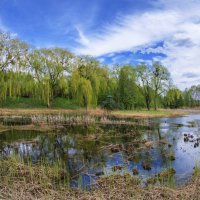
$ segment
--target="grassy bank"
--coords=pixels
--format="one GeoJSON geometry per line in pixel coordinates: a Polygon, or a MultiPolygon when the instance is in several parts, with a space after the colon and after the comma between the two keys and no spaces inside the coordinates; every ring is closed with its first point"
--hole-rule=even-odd
{"type": "Polygon", "coordinates": [[[148,111],[144,110],[140,111],[113,111],[109,112],[105,110],[99,109],[88,109],[87,111],[84,109],[68,110],[70,109],[49,109],[45,108],[29,109],[9,109],[5,108],[0,110],[0,133],[3,131],[12,129],[19,130],[28,130],[47,131],[51,131],[65,129],[65,125],[79,125],[77,124],[87,125],[95,123],[108,124],[134,124],[138,125],[142,123],[148,125],[148,120],[145,118],[162,117],[171,117],[184,115],[190,112],[189,111],[183,110],[166,110],[148,111]],[[128,121],[122,118],[142,118],[142,120],[138,120],[128,121]]]}
{"type": "Polygon", "coordinates": [[[113,110],[112,115],[122,117],[133,117],[146,118],[163,117],[171,117],[185,115],[191,112],[193,112],[192,110],[184,109],[159,109],[157,110],[149,110],[151,111],[146,110],[130,111],[123,111],[125,110],[119,111],[114,111],[113,110]]]}
{"type": "MultiPolygon", "coordinates": [[[[23,108],[28,109],[32,109],[36,108],[39,109],[43,109],[47,108],[46,104],[41,100],[36,99],[32,98],[17,97],[15,98],[8,98],[0,104],[1,108],[15,109],[19,109],[23,108]]],[[[77,109],[81,108],[74,102],[75,101],[69,100],[65,98],[57,97],[59,98],[55,98],[51,103],[51,108],[56,109],[69,109],[74,110],[72,109],[77,109]]]]}
{"type": "Polygon", "coordinates": [[[42,164],[32,165],[31,163],[27,164],[22,163],[18,158],[14,157],[6,160],[0,160],[0,199],[22,200],[29,199],[57,199],[62,200],[67,199],[72,200],[79,199],[108,200],[106,199],[119,200],[127,200],[131,199],[138,200],[153,200],[157,199],[164,200],[191,200],[189,199],[198,200],[200,195],[200,169],[196,168],[193,178],[190,183],[180,188],[156,187],[152,186],[141,188],[139,180],[137,176],[123,175],[114,175],[107,177],[103,177],[99,179],[94,187],[89,191],[83,191],[76,189],[69,189],[68,175],[63,172],[59,166],[55,165],[52,167],[42,164]]]}
{"type": "Polygon", "coordinates": [[[150,110],[151,111],[145,110],[134,110],[128,111],[126,110],[108,111],[97,108],[98,109],[89,109],[86,111],[87,110],[83,108],[77,109],[72,109],[52,108],[19,108],[15,107],[17,108],[0,108],[0,116],[10,116],[12,115],[17,116],[17,115],[21,116],[28,115],[49,114],[61,114],[76,113],[94,115],[99,115],[97,116],[106,115],[112,115],[118,117],[135,117],[135,118],[139,117],[143,118],[164,117],[168,117],[179,116],[194,112],[195,113],[199,112],[200,114],[200,110],[184,109],[166,109],[150,110]]]}
{"type": "Polygon", "coordinates": [[[68,109],[51,109],[45,108],[25,109],[21,109],[17,108],[13,109],[9,108],[0,108],[0,132],[7,130],[13,129],[18,130],[30,130],[51,131],[65,128],[65,125],[74,125],[81,124],[86,125],[94,123],[111,124],[115,123],[119,124],[124,123],[130,124],[139,123],[149,123],[145,118],[163,117],[170,117],[181,116],[193,112],[198,112],[193,110],[163,110],[152,111],[154,110],[149,111],[145,110],[135,111],[108,111],[100,109],[87,109],[89,110],[81,109],[74,109],[76,110],[68,109]],[[142,118],[144,121],[134,121],[130,122],[124,120],[123,118],[142,118]],[[115,119],[112,118],[115,117],[115,119]]]}
{"type": "MultiPolygon", "coordinates": [[[[26,98],[21,97],[17,98],[8,98],[0,104],[0,115],[2,116],[13,115],[19,115],[23,116],[24,115],[47,114],[55,114],[76,113],[85,113],[87,109],[79,107],[74,101],[66,99],[67,98],[55,98],[51,104],[51,108],[47,108],[43,101],[32,98],[26,98]]],[[[141,117],[145,118],[158,117],[168,117],[182,115],[186,114],[190,112],[195,112],[199,110],[197,109],[172,109],[174,110],[168,109],[158,109],[157,111],[153,110],[148,111],[144,109],[140,110],[130,110],[132,111],[123,110],[107,112],[105,110],[99,109],[88,109],[86,114],[95,115],[113,115],[119,117],[141,117]]]]}

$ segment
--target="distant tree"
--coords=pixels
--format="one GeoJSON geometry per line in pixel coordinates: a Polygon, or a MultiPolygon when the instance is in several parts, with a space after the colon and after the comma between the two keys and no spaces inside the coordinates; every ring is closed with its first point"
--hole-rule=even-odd
{"type": "Polygon", "coordinates": [[[30,54],[28,60],[30,73],[31,73],[40,85],[43,100],[44,98],[48,105],[49,106],[50,101],[59,94],[61,93],[66,94],[66,91],[68,91],[68,85],[67,81],[66,74],[70,72],[71,70],[72,61],[74,57],[71,53],[66,50],[59,48],[55,48],[51,49],[47,49],[33,50],[30,54]]]}
{"type": "Polygon", "coordinates": [[[167,69],[162,64],[158,62],[154,62],[152,68],[152,74],[151,72],[152,78],[152,87],[153,91],[154,109],[157,110],[157,101],[159,96],[168,90],[168,87],[169,89],[171,79],[170,78],[170,74],[167,69]]]}
{"type": "MultiPolygon", "coordinates": [[[[77,67],[72,71],[70,89],[72,98],[78,99],[78,88],[80,84],[80,79],[81,81],[86,80],[84,81],[85,85],[87,81],[88,90],[90,94],[90,104],[96,107],[98,103],[102,104],[102,102],[105,98],[111,91],[113,86],[111,81],[109,77],[109,72],[107,68],[101,66],[99,62],[93,58],[88,56],[84,56],[79,58],[79,61],[77,67]]],[[[79,100],[79,104],[83,104],[80,102],[79,100]]]]}
{"type": "Polygon", "coordinates": [[[184,105],[184,106],[189,107],[200,106],[200,85],[196,85],[192,86],[190,88],[186,88],[183,93],[184,105]]]}
{"type": "Polygon", "coordinates": [[[1,103],[6,99],[7,93],[7,83],[5,81],[5,76],[1,71],[0,74],[0,103],[1,103]]]}
{"type": "Polygon", "coordinates": [[[102,102],[102,103],[101,107],[108,110],[114,110],[116,108],[116,104],[115,101],[114,101],[112,96],[110,95],[109,94],[106,98],[106,100],[102,102]]]}
{"type": "Polygon", "coordinates": [[[28,53],[28,44],[18,39],[14,38],[11,37],[10,34],[0,31],[0,71],[4,71],[12,69],[13,70],[18,71],[23,69],[21,68],[26,66],[26,61],[28,53]]]}
{"type": "Polygon", "coordinates": [[[182,92],[177,88],[173,88],[169,89],[164,99],[164,101],[165,107],[174,108],[178,108],[182,107],[184,103],[183,100],[182,92]]]}
{"type": "Polygon", "coordinates": [[[150,68],[145,64],[140,64],[139,66],[138,64],[136,68],[137,72],[137,79],[139,88],[141,92],[144,97],[146,106],[147,109],[150,110],[150,106],[152,98],[152,87],[151,89],[152,81],[152,72],[150,68]]]}
{"type": "Polygon", "coordinates": [[[91,84],[91,82],[85,78],[80,75],[78,70],[76,69],[74,69],[72,73],[71,82],[70,81],[70,86],[72,97],[73,98],[75,99],[80,106],[84,106],[86,109],[91,105],[93,92],[91,84]]]}
{"type": "Polygon", "coordinates": [[[125,109],[131,109],[135,107],[137,100],[137,92],[138,92],[136,84],[136,71],[134,67],[130,65],[126,65],[126,66],[121,67],[119,73],[118,90],[119,97],[120,103],[123,107],[125,109]]]}
{"type": "Polygon", "coordinates": [[[195,101],[195,105],[198,106],[200,105],[200,85],[195,85],[197,86],[193,86],[190,88],[191,94],[192,99],[195,101]]]}

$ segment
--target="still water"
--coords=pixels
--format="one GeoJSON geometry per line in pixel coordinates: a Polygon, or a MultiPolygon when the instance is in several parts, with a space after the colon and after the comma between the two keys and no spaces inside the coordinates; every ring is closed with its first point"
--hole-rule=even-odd
{"type": "MultiPolygon", "coordinates": [[[[133,175],[132,169],[137,169],[140,178],[144,182],[150,177],[168,168],[172,168],[176,170],[174,177],[174,185],[180,185],[185,184],[191,178],[195,166],[200,164],[200,146],[195,146],[197,139],[200,138],[200,114],[194,114],[181,117],[171,118],[165,118],[149,119],[148,123],[140,123],[139,126],[129,124],[113,124],[105,125],[95,124],[87,127],[83,126],[69,127],[63,132],[49,133],[45,133],[29,131],[14,131],[4,132],[0,134],[0,157],[2,159],[13,154],[18,155],[23,159],[31,158],[32,162],[36,163],[42,159],[50,163],[59,162],[64,164],[66,170],[70,177],[70,183],[71,187],[78,187],[81,182],[81,187],[86,188],[95,182],[98,176],[104,176],[116,173],[129,173],[133,175]],[[145,170],[142,163],[148,161],[151,169],[145,170]],[[190,135],[189,141],[184,141],[185,135],[190,135]],[[113,166],[120,166],[120,170],[114,171],[113,166]]],[[[132,120],[126,119],[130,122],[132,120]]]]}

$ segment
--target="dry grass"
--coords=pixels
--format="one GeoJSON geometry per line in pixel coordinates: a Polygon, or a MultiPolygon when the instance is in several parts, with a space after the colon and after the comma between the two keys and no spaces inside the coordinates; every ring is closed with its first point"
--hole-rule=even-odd
{"type": "Polygon", "coordinates": [[[164,187],[156,187],[152,186],[147,188],[141,188],[137,177],[133,177],[129,175],[112,175],[114,176],[100,178],[97,183],[91,191],[87,191],[73,190],[66,186],[62,184],[55,186],[54,181],[62,176],[59,170],[55,173],[55,169],[50,169],[47,165],[47,167],[27,165],[21,163],[16,159],[10,158],[12,159],[5,160],[4,162],[0,161],[0,167],[1,171],[0,178],[0,199],[20,200],[24,200],[28,199],[33,200],[37,199],[44,200],[50,199],[61,200],[73,200],[77,199],[86,200],[152,200],[200,200],[200,170],[195,172],[195,176],[191,182],[186,186],[177,189],[176,187],[175,189],[164,187]]]}
{"type": "Polygon", "coordinates": [[[184,115],[190,113],[198,112],[199,114],[200,110],[198,109],[160,109],[156,111],[152,110],[148,111],[146,110],[124,111],[126,110],[113,111],[109,112],[105,110],[99,108],[95,109],[87,109],[89,110],[81,109],[74,110],[66,109],[50,109],[46,108],[32,109],[14,109],[0,108],[0,116],[19,116],[38,115],[42,114],[46,115],[51,114],[68,114],[73,113],[86,114],[100,116],[107,115],[111,115],[119,117],[140,117],[144,118],[155,117],[167,117],[184,115]]]}
{"type": "Polygon", "coordinates": [[[105,110],[99,109],[87,109],[89,110],[83,109],[72,110],[68,109],[53,109],[47,108],[29,109],[14,109],[0,108],[0,116],[24,116],[44,114],[63,114],[78,113],[82,114],[99,115],[103,115],[107,113],[105,110]]]}

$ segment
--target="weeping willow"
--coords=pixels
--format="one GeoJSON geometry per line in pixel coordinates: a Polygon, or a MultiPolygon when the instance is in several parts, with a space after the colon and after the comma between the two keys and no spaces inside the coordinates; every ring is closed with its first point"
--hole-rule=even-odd
{"type": "Polygon", "coordinates": [[[50,81],[48,77],[44,77],[44,80],[43,78],[41,85],[40,83],[39,92],[41,92],[41,98],[45,104],[49,107],[50,107],[50,101],[52,97],[53,96],[51,87],[50,86],[50,81]]]}
{"type": "Polygon", "coordinates": [[[85,94],[87,89],[87,95],[92,106],[95,107],[104,100],[108,94],[111,94],[111,90],[112,90],[114,86],[108,81],[110,80],[109,73],[108,69],[100,67],[96,62],[92,63],[88,62],[90,63],[82,64],[72,71],[70,89],[71,96],[79,102],[79,106],[84,104],[84,100],[83,95],[85,91],[85,94]]]}
{"type": "Polygon", "coordinates": [[[3,77],[4,77],[4,83],[6,92],[6,96],[13,98],[20,97],[34,97],[35,95],[34,93],[36,84],[35,83],[34,78],[29,74],[17,72],[6,72],[8,73],[3,73],[5,74],[0,76],[3,77]]]}
{"type": "MultiPolygon", "coordinates": [[[[7,72],[0,72],[0,101],[1,103],[6,100],[7,97],[12,98],[24,97],[33,98],[40,100],[42,100],[45,105],[50,106],[50,101],[52,97],[52,90],[50,86],[50,82],[48,77],[44,77],[42,81],[40,82],[36,81],[31,74],[27,73],[14,72],[11,71],[7,72]]],[[[63,91],[65,90],[64,85],[64,81],[61,80],[60,86],[63,91]]]]}
{"type": "Polygon", "coordinates": [[[6,101],[7,91],[7,82],[5,80],[5,75],[2,73],[0,73],[0,100],[1,104],[5,99],[6,101]]]}
{"type": "Polygon", "coordinates": [[[91,105],[93,95],[92,94],[93,90],[92,92],[92,87],[90,81],[87,80],[83,78],[82,77],[79,81],[78,86],[77,96],[77,100],[79,104],[79,105],[83,106],[87,108],[91,105]]]}
{"type": "Polygon", "coordinates": [[[57,96],[66,97],[68,96],[69,90],[69,86],[67,77],[63,77],[65,76],[61,77],[58,81],[56,90],[57,92],[57,96]]]}
{"type": "Polygon", "coordinates": [[[87,108],[91,105],[92,101],[93,93],[93,89],[90,81],[80,76],[80,75],[77,70],[74,70],[72,74],[71,83],[71,90],[72,96],[80,106],[83,106],[87,108]]]}
{"type": "Polygon", "coordinates": [[[93,94],[92,97],[92,104],[95,106],[97,106],[98,97],[100,85],[100,81],[97,75],[95,74],[94,74],[90,77],[90,81],[92,89],[93,94]]]}
{"type": "Polygon", "coordinates": [[[64,49],[57,48],[43,49],[30,49],[29,45],[17,39],[14,39],[9,35],[0,32],[0,102],[4,102],[8,98],[31,98],[39,100],[48,106],[50,106],[55,97],[60,97],[67,98],[74,101],[75,100],[79,105],[87,107],[91,105],[95,107],[102,101],[103,101],[108,94],[111,87],[109,85],[109,71],[105,68],[101,66],[99,62],[91,57],[87,57],[80,58],[71,54],[71,53],[64,49]]]}

